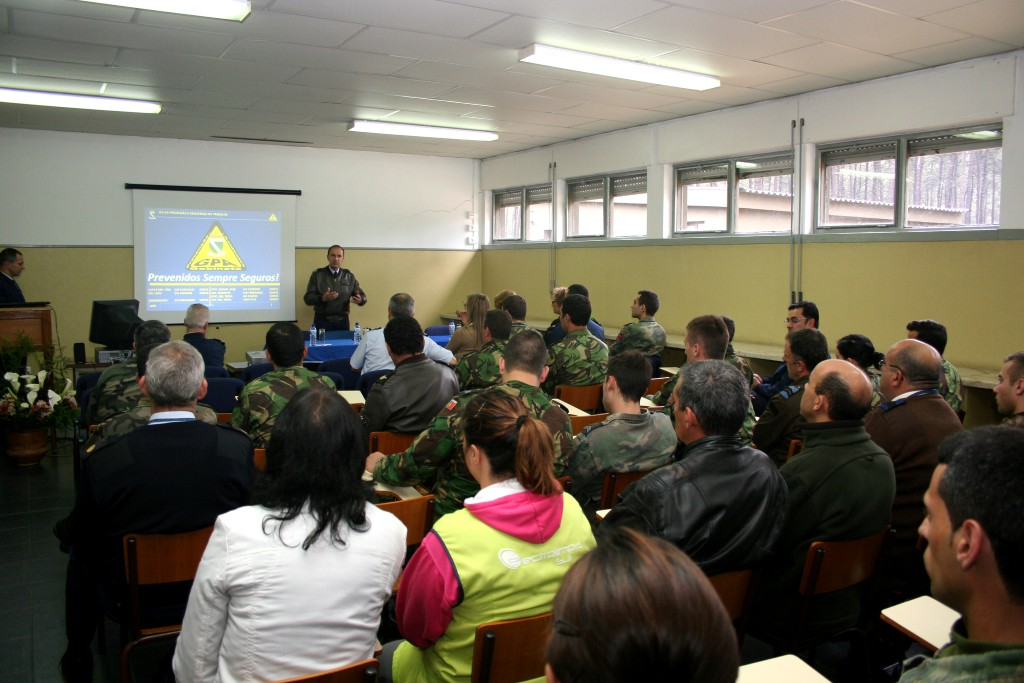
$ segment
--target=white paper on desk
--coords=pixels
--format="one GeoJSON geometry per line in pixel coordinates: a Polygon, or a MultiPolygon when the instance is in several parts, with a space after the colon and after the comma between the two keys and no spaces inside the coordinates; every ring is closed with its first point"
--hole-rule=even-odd
{"type": "Polygon", "coordinates": [[[408,486],[394,486],[379,482],[374,482],[374,491],[381,491],[391,493],[398,496],[402,500],[412,499],[421,497],[422,495],[416,488],[408,486]]]}
{"type": "Polygon", "coordinates": [[[360,390],[338,390],[337,393],[349,403],[352,404],[365,404],[365,398],[360,390]]]}
{"type": "Polygon", "coordinates": [[[580,416],[587,415],[588,413],[560,399],[555,398],[551,401],[557,404],[565,409],[569,415],[576,416],[580,416]]]}
{"type": "Polygon", "coordinates": [[[642,407],[654,409],[660,409],[661,407],[656,404],[651,400],[646,397],[642,397],[640,401],[640,406],[642,407]]]}

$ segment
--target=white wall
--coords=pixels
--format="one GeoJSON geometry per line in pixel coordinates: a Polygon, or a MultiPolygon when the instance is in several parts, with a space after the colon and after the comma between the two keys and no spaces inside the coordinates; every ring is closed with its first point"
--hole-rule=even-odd
{"type": "Polygon", "coordinates": [[[347,247],[466,249],[466,217],[474,211],[476,164],[474,160],[367,152],[40,131],[0,128],[0,221],[3,243],[21,246],[125,246],[132,244],[131,192],[123,188],[128,183],[301,190],[297,212],[297,247],[321,247],[337,242],[347,247]]]}

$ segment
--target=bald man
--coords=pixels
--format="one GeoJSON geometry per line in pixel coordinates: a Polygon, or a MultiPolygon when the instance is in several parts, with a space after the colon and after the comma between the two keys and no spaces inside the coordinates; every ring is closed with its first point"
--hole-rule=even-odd
{"type": "MultiPolygon", "coordinates": [[[[801,426],[804,449],[779,469],[790,492],[786,522],[773,559],[766,568],[767,582],[774,589],[763,592],[756,614],[764,615],[765,623],[777,632],[792,628],[799,613],[798,588],[808,548],[814,541],[847,540],[871,535],[884,529],[889,523],[896,486],[893,463],[884,450],[872,441],[865,430],[863,419],[870,409],[873,391],[870,381],[860,369],[843,360],[825,360],[816,365],[805,386],[800,402],[801,426]]],[[[816,598],[810,617],[810,628],[841,629],[855,624],[860,608],[860,596],[856,589],[833,592],[816,598]]]]}
{"type": "Polygon", "coordinates": [[[940,393],[943,359],[933,347],[917,339],[905,339],[894,344],[885,355],[879,386],[884,400],[866,418],[865,427],[872,440],[886,451],[892,459],[896,475],[896,496],[893,507],[892,524],[896,530],[896,541],[891,548],[890,574],[902,584],[899,588],[908,591],[906,597],[927,593],[928,583],[917,548],[917,528],[924,514],[923,496],[928,487],[937,462],[936,456],[939,443],[948,436],[962,430],[959,418],[940,393]]]}

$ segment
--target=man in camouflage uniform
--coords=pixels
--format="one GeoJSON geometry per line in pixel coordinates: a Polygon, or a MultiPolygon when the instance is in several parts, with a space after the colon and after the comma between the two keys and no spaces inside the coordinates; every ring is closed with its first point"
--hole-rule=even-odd
{"type": "Polygon", "coordinates": [[[275,419],[292,397],[301,390],[315,386],[335,391],[335,385],[331,380],[303,367],[302,362],[307,353],[302,333],[294,323],[280,322],[272,326],[266,335],[266,352],[275,369],[245,385],[232,415],[231,424],[251,436],[255,448],[263,448],[267,446],[275,419]]]}
{"type": "MultiPolygon", "coordinates": [[[[908,332],[907,338],[920,340],[930,345],[943,356],[948,340],[947,328],[937,321],[925,319],[912,321],[908,323],[906,328],[908,332]]],[[[943,357],[942,360],[942,376],[939,390],[944,399],[959,416],[963,418],[963,392],[961,376],[956,367],[943,357]]]]}
{"type": "Polygon", "coordinates": [[[480,389],[500,383],[501,379],[499,361],[511,333],[512,319],[508,312],[498,309],[491,309],[486,312],[483,333],[484,344],[479,350],[466,353],[458,362],[455,368],[460,390],[480,389]]]}
{"type": "MultiPolygon", "coordinates": [[[[92,428],[85,446],[85,452],[86,456],[113,438],[129,433],[142,426],[148,424],[151,413],[151,399],[147,396],[143,395],[134,409],[118,414],[92,428]]],[[[146,369],[146,364],[150,351],[159,345],[155,344],[141,347],[136,353],[137,380],[145,375],[146,369]]],[[[216,412],[210,407],[197,403],[195,414],[198,420],[215,425],[219,422],[216,412]]],[[[202,399],[206,392],[205,381],[197,398],[202,399]]]]}
{"type": "Polygon", "coordinates": [[[566,473],[572,478],[572,492],[593,525],[595,521],[594,514],[599,507],[605,473],[610,471],[619,472],[642,472],[652,470],[670,462],[677,445],[677,438],[670,418],[661,411],[650,411],[640,407],[640,400],[650,380],[652,372],[651,364],[639,350],[627,350],[609,359],[607,374],[603,387],[603,404],[611,414],[601,423],[590,425],[574,438],[574,450],[566,473]]]}
{"type": "Polygon", "coordinates": [[[621,330],[616,340],[609,348],[609,356],[613,357],[618,354],[631,349],[637,350],[647,357],[660,356],[665,347],[666,335],[664,328],[656,322],[654,316],[661,305],[658,295],[650,290],[640,290],[631,307],[631,316],[639,321],[625,325],[621,330]]]}
{"type": "MultiPolygon", "coordinates": [[[[129,411],[137,407],[143,396],[137,381],[138,373],[137,362],[133,359],[110,367],[103,371],[92,392],[89,402],[89,424],[99,424],[120,413],[129,411]]],[[[138,325],[134,332],[133,349],[137,350],[145,346],[161,344],[171,340],[171,332],[165,324],[156,320],[149,320],[138,325]]]]}
{"type": "Polygon", "coordinates": [[[770,400],[767,408],[755,426],[753,436],[755,447],[764,452],[779,466],[785,464],[791,440],[802,438],[798,424],[801,420],[800,406],[803,392],[811,373],[819,363],[829,358],[828,344],[824,335],[818,329],[806,328],[793,331],[787,334],[783,357],[791,383],[770,400]]]}
{"type": "MultiPolygon", "coordinates": [[[[688,322],[684,339],[684,349],[687,359],[687,363],[702,360],[725,360],[725,354],[728,347],[728,329],[723,317],[715,315],[703,315],[695,318],[688,322]]],[[[683,374],[684,366],[650,398],[657,406],[665,406],[664,412],[674,419],[674,414],[669,406],[669,402],[683,374]]],[[[744,444],[748,446],[751,442],[756,419],[752,402],[748,401],[748,407],[739,434],[744,444]]]]}
{"type": "Polygon", "coordinates": [[[722,315],[722,318],[725,323],[729,333],[729,339],[724,360],[738,369],[747,381],[749,387],[753,387],[754,379],[754,373],[748,361],[736,354],[732,344],[735,334],[735,323],[731,317],[722,315]]]}
{"type": "MultiPolygon", "coordinates": [[[[432,492],[436,497],[436,514],[446,514],[462,507],[462,501],[480,489],[465,465],[463,451],[462,412],[479,391],[469,391],[454,397],[406,451],[387,456],[379,452],[372,453],[366,460],[366,470],[372,472],[374,480],[393,485],[414,485],[433,480],[432,492]]],[[[557,476],[562,475],[572,451],[572,432],[567,414],[539,389],[548,370],[545,364],[547,350],[542,336],[534,330],[529,330],[510,338],[500,362],[503,382],[497,387],[520,398],[533,416],[544,422],[553,435],[555,459],[554,471],[557,476]]]]}
{"type": "Polygon", "coordinates": [[[587,328],[591,315],[591,305],[589,299],[581,295],[570,294],[563,300],[560,321],[562,327],[566,334],[564,338],[551,346],[548,360],[549,372],[543,386],[546,392],[553,395],[556,385],[584,386],[603,383],[606,373],[608,357],[608,347],[603,341],[592,334],[587,328]]]}
{"type": "Polygon", "coordinates": [[[1024,427],[1024,351],[1011,354],[1006,358],[998,376],[998,384],[993,388],[998,412],[1004,416],[1002,424],[1007,425],[1024,427]]]}
{"type": "Polygon", "coordinates": [[[501,308],[511,315],[512,324],[510,336],[529,328],[525,321],[527,312],[527,304],[525,298],[519,295],[514,295],[506,298],[502,304],[501,308]]]}

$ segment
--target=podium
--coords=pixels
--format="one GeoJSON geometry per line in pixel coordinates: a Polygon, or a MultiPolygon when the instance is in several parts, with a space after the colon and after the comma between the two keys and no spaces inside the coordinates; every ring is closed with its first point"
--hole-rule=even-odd
{"type": "Polygon", "coordinates": [[[33,342],[34,348],[41,350],[48,358],[52,353],[52,335],[51,312],[48,307],[0,307],[0,339],[13,341],[17,336],[19,332],[23,332],[33,342]]]}

